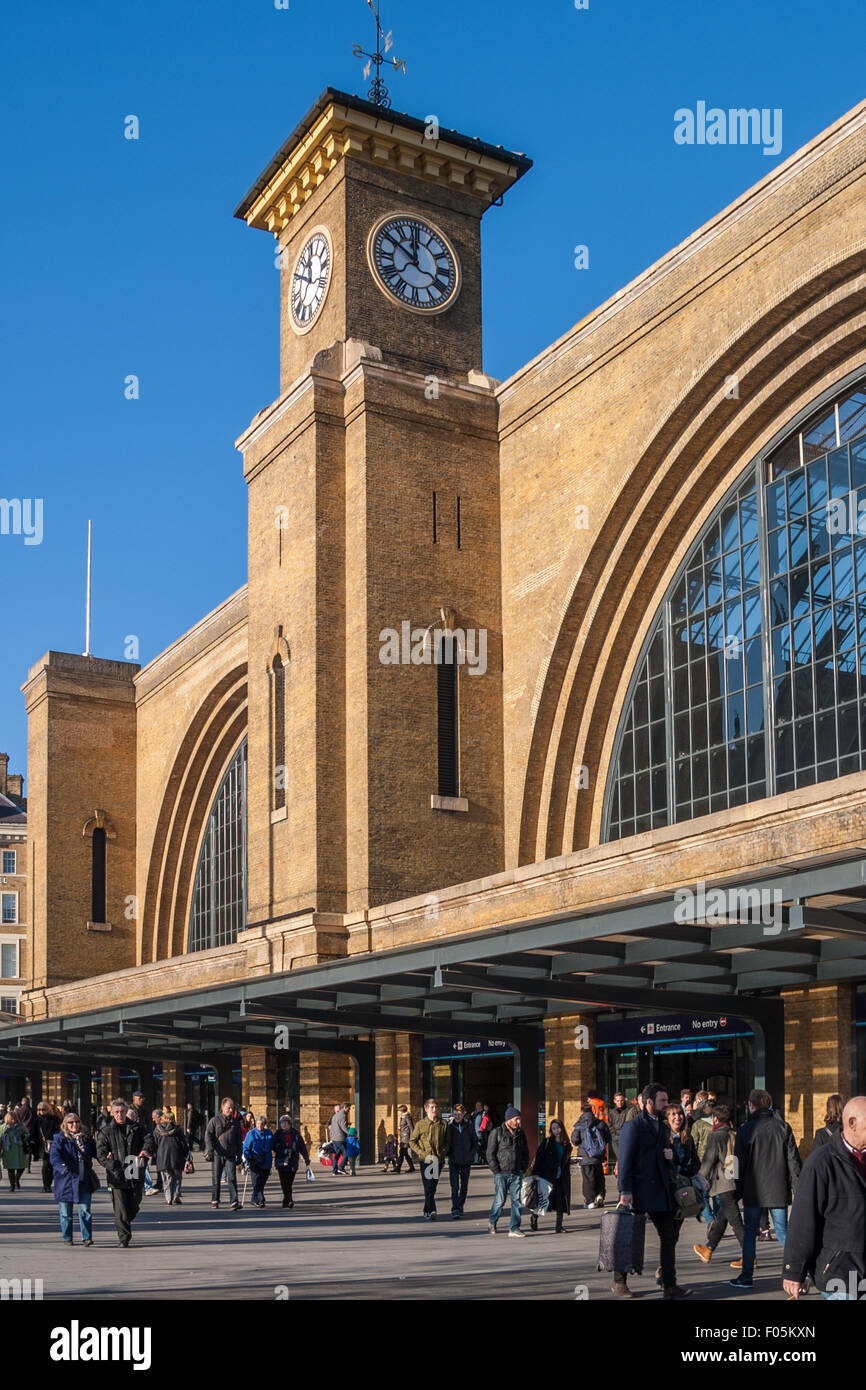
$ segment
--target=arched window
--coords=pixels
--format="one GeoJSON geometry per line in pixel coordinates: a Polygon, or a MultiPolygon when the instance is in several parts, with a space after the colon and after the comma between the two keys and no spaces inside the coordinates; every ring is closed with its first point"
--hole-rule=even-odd
{"type": "Polygon", "coordinates": [[[286,805],[286,748],[285,729],[286,707],[286,665],[281,654],[276,654],[271,665],[272,687],[272,728],[273,768],[273,809],[278,810],[286,805]]]}
{"type": "Polygon", "coordinates": [[[866,381],[860,380],[819,406],[749,466],[708,522],[673,581],[643,650],[619,727],[605,801],[604,839],[613,840],[866,768],[866,381]]]}
{"type": "Polygon", "coordinates": [[[190,917],[188,951],[197,951],[235,942],[246,921],[246,874],[247,870],[246,789],[247,743],[245,738],[234,756],[219,786],[208,820],[194,884],[190,917]]]}

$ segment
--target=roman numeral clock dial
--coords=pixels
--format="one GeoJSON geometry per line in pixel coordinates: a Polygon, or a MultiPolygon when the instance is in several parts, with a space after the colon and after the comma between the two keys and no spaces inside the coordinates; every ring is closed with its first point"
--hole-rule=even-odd
{"type": "Polygon", "coordinates": [[[302,334],[308,332],[313,325],[324,303],[330,281],[333,256],[330,237],[325,228],[317,228],[311,234],[300,252],[292,275],[289,293],[292,325],[296,333],[302,334]]]}
{"type": "Polygon", "coordinates": [[[415,312],[432,314],[441,312],[450,307],[460,290],[460,269],[456,253],[445,234],[429,223],[412,215],[394,213],[379,220],[371,230],[367,250],[370,269],[380,289],[392,301],[415,312]]]}

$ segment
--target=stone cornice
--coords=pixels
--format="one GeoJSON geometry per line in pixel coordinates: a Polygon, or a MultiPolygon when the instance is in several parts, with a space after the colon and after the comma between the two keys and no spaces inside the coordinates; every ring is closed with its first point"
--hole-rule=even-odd
{"type": "Polygon", "coordinates": [[[263,176],[263,186],[252,191],[236,213],[251,226],[279,235],[333,168],[343,159],[351,158],[413,176],[422,181],[476,198],[484,209],[499,198],[523,173],[530,162],[503,150],[501,155],[480,142],[459,143],[445,131],[435,140],[426,138],[423,122],[411,122],[387,110],[363,109],[369,104],[340,100],[337,94],[328,98],[305,132],[281,151],[263,176]]]}

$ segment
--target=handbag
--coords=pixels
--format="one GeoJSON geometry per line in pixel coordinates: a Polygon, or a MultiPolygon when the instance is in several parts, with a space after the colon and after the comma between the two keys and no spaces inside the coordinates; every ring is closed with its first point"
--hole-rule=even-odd
{"type": "Polygon", "coordinates": [[[189,1157],[185,1160],[183,1171],[185,1175],[192,1175],[195,1171],[194,1164],[191,1157],[189,1157]]]}
{"type": "Polygon", "coordinates": [[[677,1213],[684,1219],[697,1215],[704,1209],[704,1196],[693,1179],[679,1178],[673,1183],[673,1192],[677,1213]]]}
{"type": "Polygon", "coordinates": [[[312,1169],[309,1165],[306,1170],[306,1181],[311,1182],[315,1182],[315,1175],[312,1169]]]}

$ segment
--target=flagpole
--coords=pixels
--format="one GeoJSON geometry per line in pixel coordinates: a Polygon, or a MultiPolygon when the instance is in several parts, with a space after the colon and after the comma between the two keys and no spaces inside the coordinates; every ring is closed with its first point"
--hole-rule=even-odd
{"type": "Polygon", "coordinates": [[[92,523],[88,519],[87,550],[86,597],[86,624],[85,647],[84,655],[89,657],[91,653],[90,649],[91,633],[91,569],[92,547],[92,523]]]}

